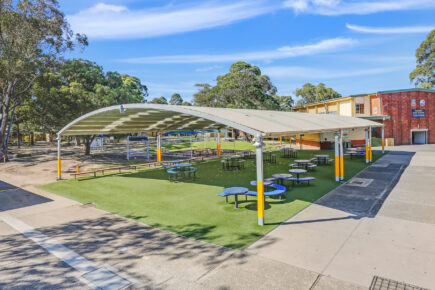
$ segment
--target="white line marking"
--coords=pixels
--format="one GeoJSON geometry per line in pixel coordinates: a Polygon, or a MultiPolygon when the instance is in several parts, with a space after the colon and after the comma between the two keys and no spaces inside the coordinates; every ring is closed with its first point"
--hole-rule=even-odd
{"type": "MultiPolygon", "coordinates": [[[[24,222],[5,213],[0,213],[0,219],[31,240],[42,247],[50,253],[80,272],[81,280],[93,288],[97,287],[104,289],[107,281],[101,281],[98,279],[86,279],[84,275],[90,272],[103,269],[99,267],[92,262],[81,256],[72,250],[57,242],[55,238],[51,238],[43,234],[24,222]]],[[[126,280],[126,282],[133,283],[134,279],[130,279],[126,274],[121,275],[117,270],[113,277],[118,279],[119,284],[125,284],[120,280],[126,280]]]]}

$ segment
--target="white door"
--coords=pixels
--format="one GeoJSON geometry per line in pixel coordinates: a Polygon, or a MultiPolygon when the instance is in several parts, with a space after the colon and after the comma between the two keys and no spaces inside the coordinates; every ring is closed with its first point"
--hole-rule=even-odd
{"type": "Polygon", "coordinates": [[[426,144],[426,132],[424,131],[414,131],[413,134],[413,144],[426,144]]]}

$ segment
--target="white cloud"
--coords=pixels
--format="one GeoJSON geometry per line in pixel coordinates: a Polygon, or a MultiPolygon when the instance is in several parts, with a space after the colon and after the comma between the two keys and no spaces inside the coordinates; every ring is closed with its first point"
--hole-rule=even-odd
{"type": "Polygon", "coordinates": [[[243,1],[222,3],[213,1],[197,5],[183,6],[172,6],[133,11],[124,6],[112,5],[101,3],[80,12],[76,14],[67,16],[68,20],[74,31],[86,34],[89,38],[99,38],[104,39],[145,38],[193,31],[231,24],[231,23],[271,12],[275,9],[263,3],[263,1],[243,1]]]}
{"type": "Polygon", "coordinates": [[[332,39],[323,40],[317,43],[299,46],[287,46],[279,48],[275,50],[228,54],[213,55],[209,54],[185,55],[154,56],[150,57],[132,58],[120,60],[123,62],[141,64],[164,64],[199,63],[216,63],[242,61],[255,61],[262,60],[266,61],[270,60],[290,58],[300,56],[318,54],[327,52],[340,50],[356,44],[358,41],[348,38],[336,38],[332,39]]]}
{"type": "Polygon", "coordinates": [[[434,29],[435,29],[435,25],[433,26],[415,26],[393,27],[369,27],[346,24],[346,27],[351,30],[364,33],[387,34],[395,34],[418,33],[427,33],[434,29]]]}
{"type": "Polygon", "coordinates": [[[380,67],[374,68],[362,69],[348,70],[344,69],[340,70],[322,69],[317,68],[294,66],[273,66],[269,67],[263,68],[263,72],[270,77],[277,78],[296,78],[309,80],[322,79],[333,79],[342,78],[363,76],[384,74],[408,69],[410,68],[407,66],[380,67]]]}
{"type": "Polygon", "coordinates": [[[363,1],[337,0],[286,0],[283,5],[287,8],[293,9],[295,13],[305,13],[325,15],[331,15],[356,14],[361,15],[389,11],[412,10],[418,10],[431,8],[435,8],[435,1],[431,0],[393,0],[363,1]]]}
{"type": "Polygon", "coordinates": [[[197,72],[206,72],[221,68],[223,67],[219,65],[211,65],[213,66],[201,67],[194,70],[197,72]]]}

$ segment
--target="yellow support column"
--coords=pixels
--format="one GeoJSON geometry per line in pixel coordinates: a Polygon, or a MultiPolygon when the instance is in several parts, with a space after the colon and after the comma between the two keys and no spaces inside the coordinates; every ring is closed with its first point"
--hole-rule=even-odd
{"type": "Polygon", "coordinates": [[[264,196],[263,170],[263,155],[262,148],[264,145],[260,136],[256,136],[254,145],[256,148],[256,157],[257,179],[257,207],[258,225],[263,226],[264,224],[265,216],[264,205],[265,201],[264,196]]]}
{"type": "Polygon", "coordinates": [[[162,160],[161,143],[161,136],[160,132],[158,132],[157,139],[157,162],[161,162],[162,160]]]}
{"type": "Polygon", "coordinates": [[[365,154],[366,158],[364,159],[366,159],[366,163],[369,163],[369,142],[368,133],[368,129],[365,129],[365,150],[366,156],[365,154]]]}
{"type": "Polygon", "coordinates": [[[337,182],[340,181],[340,166],[339,149],[339,133],[337,132],[335,132],[335,160],[334,164],[335,168],[335,179],[337,182]]]}
{"type": "Polygon", "coordinates": [[[344,157],[343,140],[343,130],[340,130],[340,143],[339,141],[340,147],[340,180],[344,180],[344,157]]]}
{"type": "Polygon", "coordinates": [[[372,160],[372,130],[370,126],[369,131],[369,161],[371,164],[372,160]]]}
{"type": "Polygon", "coordinates": [[[57,156],[58,155],[57,161],[58,173],[58,178],[56,179],[61,180],[61,137],[59,134],[57,137],[58,152],[57,156]]]}
{"type": "Polygon", "coordinates": [[[279,137],[280,145],[282,145],[282,137],[279,137]]]}
{"type": "Polygon", "coordinates": [[[220,134],[220,130],[218,130],[217,135],[217,155],[221,155],[221,141],[220,134]]]}
{"type": "Polygon", "coordinates": [[[384,127],[383,125],[381,130],[382,134],[382,138],[381,142],[382,148],[382,152],[384,155],[385,143],[384,131],[384,127]]]}

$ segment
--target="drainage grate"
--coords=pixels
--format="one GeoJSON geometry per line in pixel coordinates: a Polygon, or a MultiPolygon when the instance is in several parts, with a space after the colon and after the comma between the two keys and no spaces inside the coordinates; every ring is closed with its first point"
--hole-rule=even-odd
{"type": "Polygon", "coordinates": [[[397,281],[377,276],[374,276],[371,285],[369,289],[372,290],[428,290],[428,289],[397,281]]]}
{"type": "Polygon", "coordinates": [[[347,185],[363,187],[366,187],[373,182],[373,179],[359,178],[354,178],[347,182],[347,185]]]}

